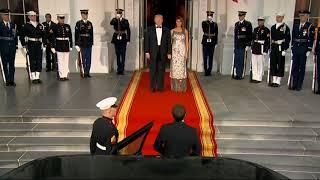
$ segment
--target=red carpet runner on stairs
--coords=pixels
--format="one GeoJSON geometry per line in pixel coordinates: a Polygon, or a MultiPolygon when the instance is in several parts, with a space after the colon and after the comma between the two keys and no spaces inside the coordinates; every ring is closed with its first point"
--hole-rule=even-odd
{"type": "Polygon", "coordinates": [[[186,93],[175,93],[170,90],[170,82],[169,73],[166,73],[165,82],[165,90],[161,92],[152,93],[150,87],[149,72],[136,71],[134,74],[121,102],[117,113],[116,120],[117,127],[119,131],[119,140],[121,140],[151,121],[154,121],[154,125],[148,135],[142,150],[143,155],[159,155],[153,148],[154,141],[160,129],[161,125],[169,123],[173,121],[171,114],[172,107],[176,104],[181,104],[186,107],[187,115],[185,121],[187,124],[198,129],[198,132],[202,146],[202,156],[210,157],[217,156],[217,147],[215,137],[215,131],[213,123],[213,115],[208,104],[198,80],[195,72],[188,72],[188,89],[186,93]]]}

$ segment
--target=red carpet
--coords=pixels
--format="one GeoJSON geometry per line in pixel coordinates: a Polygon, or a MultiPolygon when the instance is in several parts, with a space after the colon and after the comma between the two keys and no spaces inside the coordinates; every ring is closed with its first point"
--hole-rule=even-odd
{"type": "Polygon", "coordinates": [[[124,96],[120,104],[116,117],[116,121],[119,132],[119,140],[121,140],[146,124],[151,121],[154,121],[154,125],[149,134],[146,140],[142,151],[144,155],[158,155],[158,153],[153,150],[153,144],[161,126],[161,125],[172,122],[171,109],[176,104],[181,104],[185,106],[187,111],[187,116],[185,122],[189,125],[198,129],[198,133],[202,144],[202,155],[208,157],[217,156],[217,147],[215,139],[215,130],[213,124],[213,114],[210,109],[197,78],[196,74],[193,72],[188,73],[188,89],[186,93],[176,93],[170,91],[170,82],[169,73],[166,73],[165,86],[165,91],[153,93],[151,92],[149,76],[149,72],[135,72],[124,96]]]}

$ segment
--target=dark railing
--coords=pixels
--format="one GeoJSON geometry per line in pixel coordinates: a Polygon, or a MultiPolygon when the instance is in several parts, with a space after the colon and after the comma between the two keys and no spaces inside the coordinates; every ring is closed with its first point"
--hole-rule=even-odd
{"type": "Polygon", "coordinates": [[[226,180],[235,179],[240,180],[244,179],[255,180],[282,180],[289,179],[278,173],[254,163],[240,160],[225,158],[211,158],[191,157],[180,159],[165,159],[160,157],[150,156],[145,157],[139,156],[102,156],[80,155],[72,155],[70,156],[58,156],[38,159],[21,166],[4,175],[1,179],[33,179],[37,180],[54,179],[58,180],[65,179],[108,179],[116,180],[129,179],[172,180],[183,179],[194,180],[211,179],[226,180]]]}

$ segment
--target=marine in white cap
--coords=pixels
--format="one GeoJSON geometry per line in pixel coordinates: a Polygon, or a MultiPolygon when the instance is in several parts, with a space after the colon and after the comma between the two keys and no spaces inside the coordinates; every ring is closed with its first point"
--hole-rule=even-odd
{"type": "Polygon", "coordinates": [[[65,14],[57,14],[57,18],[58,22],[54,29],[53,28],[53,33],[55,38],[53,46],[51,50],[54,54],[55,52],[57,56],[58,68],[58,76],[60,81],[64,81],[68,80],[69,66],[68,67],[69,62],[70,52],[71,52],[73,43],[72,38],[72,32],[71,28],[69,24],[65,24],[65,14]]]}
{"type": "Polygon", "coordinates": [[[263,75],[264,71],[264,60],[270,48],[270,30],[264,25],[265,19],[265,18],[261,16],[259,17],[258,18],[258,25],[253,31],[252,53],[251,72],[251,82],[254,83],[260,83],[262,80],[263,75]]]}
{"type": "Polygon", "coordinates": [[[269,67],[270,67],[268,73],[268,80],[269,86],[274,87],[278,87],[280,86],[282,77],[284,77],[285,59],[286,52],[289,47],[291,39],[290,33],[290,29],[284,22],[284,13],[279,11],[276,15],[276,24],[274,24],[271,28],[271,47],[269,67]]]}
{"type": "Polygon", "coordinates": [[[43,82],[40,79],[40,73],[42,70],[42,49],[43,39],[45,36],[45,31],[44,26],[40,23],[37,22],[37,13],[34,11],[27,12],[30,21],[23,25],[22,30],[20,37],[20,40],[26,54],[29,58],[30,71],[29,73],[31,82],[34,84],[39,84],[43,82]]]}
{"type": "Polygon", "coordinates": [[[117,143],[119,134],[118,135],[118,131],[113,123],[113,120],[116,114],[117,109],[117,105],[116,104],[117,98],[113,97],[108,97],[110,98],[103,99],[102,101],[98,102],[96,106],[101,110],[102,116],[103,117],[99,118],[94,122],[90,141],[90,151],[92,155],[107,155],[111,153],[112,146],[117,143]]]}

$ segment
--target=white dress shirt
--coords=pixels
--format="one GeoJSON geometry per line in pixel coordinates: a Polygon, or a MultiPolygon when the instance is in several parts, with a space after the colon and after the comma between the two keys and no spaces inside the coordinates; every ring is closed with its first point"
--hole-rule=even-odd
{"type": "Polygon", "coordinates": [[[161,45],[162,31],[162,26],[161,28],[157,28],[156,26],[157,43],[157,45],[160,46],[161,45]]]}
{"type": "Polygon", "coordinates": [[[10,30],[10,23],[5,21],[3,21],[6,27],[7,26],[10,30]]]}

